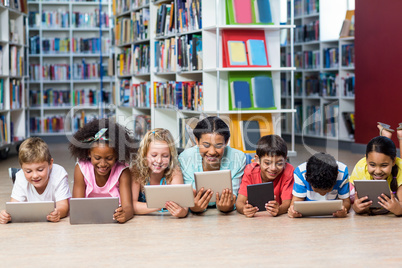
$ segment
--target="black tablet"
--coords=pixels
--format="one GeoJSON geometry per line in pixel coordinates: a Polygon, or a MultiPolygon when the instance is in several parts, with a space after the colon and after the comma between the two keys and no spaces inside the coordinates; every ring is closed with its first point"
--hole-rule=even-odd
{"type": "Polygon", "coordinates": [[[265,204],[272,200],[274,200],[274,187],[272,182],[268,182],[266,183],[256,184],[247,186],[248,203],[252,205],[254,207],[258,207],[260,212],[261,211],[266,211],[265,206],[265,204]]]}
{"type": "Polygon", "coordinates": [[[390,197],[390,191],[387,180],[355,180],[354,183],[356,190],[357,193],[359,198],[366,196],[368,196],[368,200],[366,201],[373,201],[372,206],[371,204],[370,208],[382,208],[382,207],[378,202],[378,198],[383,192],[386,196],[390,197]]]}

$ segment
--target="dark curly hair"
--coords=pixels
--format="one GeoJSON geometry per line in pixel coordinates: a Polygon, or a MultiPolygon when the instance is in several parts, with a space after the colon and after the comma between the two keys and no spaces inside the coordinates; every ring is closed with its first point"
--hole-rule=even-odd
{"type": "Polygon", "coordinates": [[[227,143],[230,137],[230,131],[228,126],[223,120],[218,117],[214,116],[210,116],[205,118],[197,123],[196,127],[194,128],[193,133],[198,141],[202,138],[200,137],[204,134],[207,134],[214,133],[222,135],[224,137],[225,143],[227,143]]]}
{"type": "Polygon", "coordinates": [[[90,150],[93,144],[92,142],[83,142],[87,139],[95,136],[103,127],[108,129],[104,135],[109,140],[105,141],[101,140],[96,142],[98,143],[103,142],[108,144],[108,146],[114,148],[118,157],[118,161],[123,161],[130,162],[134,155],[137,151],[139,142],[133,138],[133,132],[114,121],[114,119],[105,118],[101,119],[94,119],[86,124],[76,132],[70,140],[69,149],[72,156],[78,158],[78,160],[84,160],[88,159],[89,150],[90,150]]]}
{"type": "Polygon", "coordinates": [[[305,176],[308,183],[314,188],[318,189],[327,190],[332,189],[335,185],[337,180],[338,172],[338,166],[336,161],[332,155],[320,152],[322,153],[317,153],[310,157],[307,162],[306,169],[306,174],[305,176]]]}
{"type": "Polygon", "coordinates": [[[285,141],[280,136],[276,135],[272,134],[274,135],[268,135],[261,137],[257,143],[257,146],[256,153],[259,158],[261,158],[265,156],[281,156],[285,158],[286,160],[287,156],[287,145],[285,141]]]}
{"type": "MultiPolygon", "coordinates": [[[[390,139],[384,136],[378,136],[369,141],[367,145],[366,150],[366,157],[367,159],[369,153],[374,152],[380,153],[389,156],[393,162],[395,160],[397,156],[397,152],[396,147],[393,141],[390,139]]],[[[398,174],[399,170],[398,166],[396,164],[392,167],[391,174],[393,178],[390,184],[390,187],[393,192],[397,191],[398,186],[396,178],[398,174]]]]}

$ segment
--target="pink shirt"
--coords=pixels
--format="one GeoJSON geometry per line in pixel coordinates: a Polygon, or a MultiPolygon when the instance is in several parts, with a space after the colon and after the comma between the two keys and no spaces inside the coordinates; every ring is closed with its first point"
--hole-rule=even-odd
{"type": "Polygon", "coordinates": [[[120,200],[119,185],[119,181],[121,174],[127,167],[126,165],[120,162],[116,162],[114,166],[113,166],[111,170],[110,175],[106,183],[103,187],[99,187],[96,183],[96,180],[94,172],[94,167],[90,161],[79,161],[78,164],[83,175],[86,186],[86,192],[85,197],[119,197],[120,200]]]}
{"type": "MultiPolygon", "coordinates": [[[[294,173],[294,168],[291,164],[287,163],[286,164],[285,168],[281,174],[277,176],[273,182],[274,186],[274,194],[278,203],[281,204],[283,200],[288,200],[292,199],[292,192],[294,180],[293,171],[294,173]]],[[[240,187],[239,193],[247,197],[247,185],[251,185],[258,184],[262,183],[261,173],[261,169],[258,163],[252,163],[246,166],[240,187]]]]}

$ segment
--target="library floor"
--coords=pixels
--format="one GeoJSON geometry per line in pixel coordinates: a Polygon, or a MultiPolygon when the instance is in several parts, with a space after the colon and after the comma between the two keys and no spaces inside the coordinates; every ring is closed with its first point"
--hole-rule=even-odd
{"type": "MultiPolygon", "coordinates": [[[[203,215],[190,215],[184,219],[176,219],[166,214],[156,214],[144,216],[137,216],[125,224],[89,225],[69,225],[69,218],[65,218],[59,223],[13,223],[0,226],[0,267],[7,267],[166,267],[216,267],[220,266],[249,267],[339,267],[343,266],[370,267],[384,266],[389,267],[400,267],[402,260],[400,249],[402,238],[402,219],[392,215],[372,216],[359,216],[351,212],[345,219],[327,218],[313,218],[291,219],[285,214],[274,219],[262,212],[250,220],[235,212],[224,214],[210,210],[203,215]]],[[[18,167],[17,155],[13,152],[6,160],[0,161],[0,209],[5,209],[5,202],[9,200],[12,184],[8,177],[7,168],[11,166],[18,167]]],[[[63,144],[52,144],[50,148],[55,162],[65,167],[72,182],[74,162],[67,154],[67,146],[63,144]]],[[[363,156],[343,151],[336,152],[329,150],[345,163],[352,171],[354,164],[363,156]]],[[[306,160],[311,152],[301,145],[297,145],[298,158],[291,159],[291,163],[295,166],[306,160]]],[[[326,149],[314,147],[317,151],[326,149]]]]}

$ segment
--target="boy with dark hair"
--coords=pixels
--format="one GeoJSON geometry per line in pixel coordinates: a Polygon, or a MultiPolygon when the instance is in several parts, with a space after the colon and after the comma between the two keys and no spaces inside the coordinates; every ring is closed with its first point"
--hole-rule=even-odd
{"type": "Polygon", "coordinates": [[[256,157],[255,155],[256,162],[246,166],[240,187],[238,197],[236,203],[236,208],[239,213],[243,214],[247,217],[253,217],[258,210],[258,207],[254,207],[250,204],[248,204],[247,187],[249,185],[258,184],[268,182],[273,182],[274,190],[275,200],[269,201],[265,206],[266,211],[273,216],[281,215],[287,212],[292,198],[293,178],[294,167],[286,162],[287,156],[287,146],[285,141],[278,135],[266,135],[268,136],[261,137],[257,144],[256,157]]]}
{"type": "Polygon", "coordinates": [[[332,200],[339,199],[343,200],[343,205],[342,209],[333,213],[333,217],[346,217],[351,205],[349,196],[348,169],[346,165],[335,160],[333,156],[323,153],[317,153],[310,157],[308,161],[300,165],[295,170],[294,175],[295,182],[293,188],[293,195],[292,202],[289,208],[288,213],[289,217],[302,217],[302,214],[294,210],[293,205],[294,201],[309,201],[332,200]]]}

